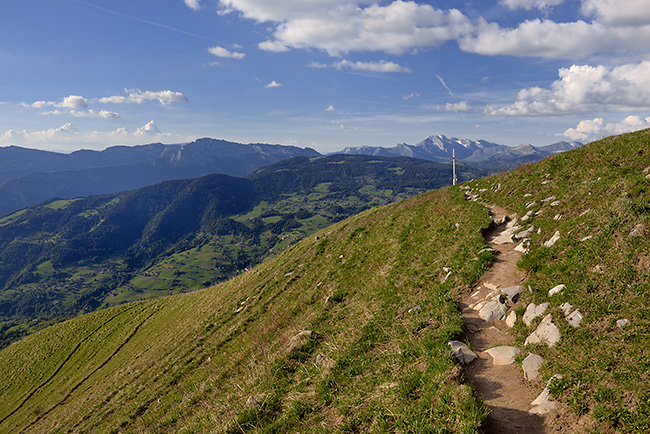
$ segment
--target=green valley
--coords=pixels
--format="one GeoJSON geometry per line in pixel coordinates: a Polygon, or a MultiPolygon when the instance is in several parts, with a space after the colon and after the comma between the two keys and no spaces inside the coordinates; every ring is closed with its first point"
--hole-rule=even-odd
{"type": "MultiPolygon", "coordinates": [[[[258,170],[245,178],[211,175],[191,180],[170,181],[124,193],[69,200],[56,200],[9,215],[0,220],[0,309],[3,347],[24,334],[61,319],[122,303],[191,291],[224,281],[288,247],[309,234],[370,207],[387,204],[450,183],[451,165],[413,159],[335,155],[330,157],[295,158],[258,170]]],[[[465,166],[459,166],[460,179],[480,178],[484,172],[465,166]]]]}

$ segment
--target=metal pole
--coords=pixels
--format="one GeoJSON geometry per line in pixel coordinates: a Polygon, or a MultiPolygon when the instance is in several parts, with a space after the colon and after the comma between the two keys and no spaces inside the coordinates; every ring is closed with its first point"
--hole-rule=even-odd
{"type": "Polygon", "coordinates": [[[453,181],[452,179],[453,185],[456,185],[457,181],[456,172],[456,166],[455,153],[455,149],[452,149],[452,158],[453,176],[453,181]]]}

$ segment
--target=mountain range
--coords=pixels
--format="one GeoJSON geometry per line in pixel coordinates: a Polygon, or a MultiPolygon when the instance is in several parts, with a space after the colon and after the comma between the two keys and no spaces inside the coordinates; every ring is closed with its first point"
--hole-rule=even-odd
{"type": "Polygon", "coordinates": [[[403,143],[391,148],[375,147],[366,146],[362,147],[346,147],[340,152],[344,154],[359,154],[391,157],[396,156],[405,156],[442,162],[451,160],[454,152],[457,160],[478,167],[490,169],[511,169],[527,163],[533,163],[554,154],[577,148],[584,144],[580,142],[558,142],[547,146],[537,147],[527,144],[523,144],[516,147],[507,146],[483,140],[476,140],[449,138],[443,135],[431,135],[422,141],[414,145],[403,143]]]}
{"type": "Polygon", "coordinates": [[[55,197],[65,199],[130,190],[157,183],[165,180],[191,178],[217,173],[241,177],[261,167],[297,156],[311,157],[321,155],[311,148],[264,144],[243,144],[220,140],[205,138],[188,143],[164,145],[160,143],[129,147],[125,146],[114,146],[101,151],[82,150],[66,154],[10,146],[0,149],[0,216],[55,197]]]}
{"type": "MultiPolygon", "coordinates": [[[[131,190],[166,180],[192,178],[217,173],[239,177],[244,176],[261,167],[294,157],[314,157],[322,155],[313,149],[290,146],[265,144],[244,144],[208,138],[202,138],[189,143],[179,144],[164,144],[158,143],[136,146],[114,146],[101,151],[82,150],[67,154],[11,146],[0,148],[0,216],[54,198],[68,199],[131,190]]],[[[394,157],[399,156],[417,158],[439,162],[450,161],[454,149],[458,160],[477,167],[495,170],[507,169],[539,160],[555,153],[572,149],[582,144],[577,142],[562,142],[539,148],[528,145],[509,147],[481,140],[476,141],[432,135],[416,145],[401,144],[391,148],[370,147],[346,148],[339,153],[394,157]]]]}

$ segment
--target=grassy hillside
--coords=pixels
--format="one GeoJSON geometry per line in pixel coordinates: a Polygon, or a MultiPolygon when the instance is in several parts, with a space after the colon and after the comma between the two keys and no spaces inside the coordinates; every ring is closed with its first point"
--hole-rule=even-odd
{"type": "MultiPolygon", "coordinates": [[[[125,193],[67,200],[55,200],[0,219],[0,349],[24,334],[58,319],[128,302],[191,291],[224,281],[322,228],[368,208],[393,202],[447,184],[451,178],[451,165],[414,159],[335,155],[315,158],[296,158],[255,171],[248,179],[216,175],[187,180],[169,181],[125,193]]],[[[482,176],[482,171],[463,166],[458,169],[461,180],[482,176]]]]}
{"type": "Polygon", "coordinates": [[[458,190],[444,189],[387,207],[375,208],[337,224],[297,244],[275,258],[224,284],[197,292],[115,307],[59,324],[21,340],[0,352],[4,380],[0,385],[0,431],[7,432],[281,432],[356,432],[369,430],[423,432],[474,432],[486,414],[467,386],[461,385],[446,340],[461,333],[460,315],[449,292],[457,285],[471,282],[480,275],[491,254],[480,251],[486,246],[479,230],[490,223],[481,205],[466,202],[458,190]],[[446,266],[453,270],[452,277],[442,284],[446,266]],[[311,332],[293,340],[302,330],[311,332]]]}
{"type": "MultiPolygon", "coordinates": [[[[529,253],[523,256],[519,266],[528,273],[528,282],[536,291],[527,298],[537,304],[550,300],[552,314],[562,333],[562,341],[552,350],[543,345],[532,349],[549,361],[544,368],[546,379],[555,373],[564,375],[564,379],[556,384],[554,392],[578,416],[586,415],[600,423],[594,432],[650,432],[650,290],[650,130],[600,140],[575,151],[560,154],[536,164],[522,167],[512,172],[470,183],[468,187],[484,201],[498,204],[521,217],[532,211],[530,219],[521,224],[527,228],[532,224],[542,232],[533,231],[529,253]],[[568,301],[585,316],[579,328],[569,326],[559,306],[568,301]],[[549,297],[547,290],[564,283],[567,287],[561,294],[549,297]],[[558,230],[561,238],[551,248],[543,246],[558,230]],[[630,322],[625,328],[617,328],[616,322],[625,319],[630,322]]],[[[519,323],[516,331],[521,344],[532,330],[519,323]]]]}
{"type": "MultiPolygon", "coordinates": [[[[486,211],[479,203],[466,201],[462,192],[469,191],[522,217],[531,211],[526,225],[535,225],[529,250],[520,263],[534,292],[524,294],[525,301],[551,301],[550,311],[563,336],[554,349],[539,345],[525,348],[544,356],[543,379],[562,373],[564,378],[551,384],[552,394],[566,406],[560,417],[582,418],[589,432],[648,432],[650,420],[650,308],[650,238],[650,130],[604,140],[498,176],[428,193],[393,205],[370,209],[309,237],[252,270],[218,286],[191,293],[114,307],[50,327],[0,351],[4,382],[0,383],[0,432],[179,432],[276,433],[303,432],[477,432],[487,413],[454,364],[447,341],[462,334],[462,321],[453,296],[479,277],[492,257],[480,233],[490,222],[486,211]],[[580,328],[570,327],[559,307],[566,300],[585,314],[580,328]],[[563,293],[549,297],[548,290],[561,282],[567,286],[563,293]],[[558,230],[560,239],[551,248],[542,246],[558,230]],[[625,328],[615,326],[619,318],[630,321],[625,328]]],[[[520,346],[539,319],[528,329],[519,321],[513,330],[520,346]]]]}

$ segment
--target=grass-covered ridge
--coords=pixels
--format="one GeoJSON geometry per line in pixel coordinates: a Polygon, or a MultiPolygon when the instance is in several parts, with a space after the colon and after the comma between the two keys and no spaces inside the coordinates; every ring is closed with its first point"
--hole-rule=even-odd
{"type": "MultiPolygon", "coordinates": [[[[551,312],[562,333],[562,340],[553,350],[541,345],[531,349],[549,361],[544,367],[545,379],[557,373],[565,376],[552,391],[575,415],[595,419],[594,432],[650,432],[650,256],[650,129],[603,140],[496,177],[468,183],[483,201],[498,204],[521,217],[532,211],[530,218],[523,225],[541,228],[541,232],[533,231],[529,253],[524,255],[519,265],[528,273],[528,282],[536,291],[529,299],[537,304],[551,300],[551,312]],[[579,328],[569,326],[559,306],[568,301],[585,316],[579,328]],[[562,294],[549,297],[548,290],[561,283],[567,286],[562,294]],[[550,248],[542,246],[558,231],[560,240],[550,248]],[[630,323],[622,329],[616,327],[616,321],[625,319],[630,323]]],[[[516,329],[521,344],[532,329],[519,323],[516,329]]]]}
{"type": "Polygon", "coordinates": [[[111,308],[61,323],[26,338],[0,351],[4,382],[0,383],[0,432],[63,432],[363,432],[475,432],[486,413],[469,388],[460,381],[446,341],[461,334],[461,318],[451,294],[456,286],[476,280],[490,258],[489,253],[477,254],[486,246],[479,230],[490,223],[484,207],[466,201],[458,189],[443,189],[396,204],[372,209],[330,227],[288,249],[284,253],[226,283],[206,290],[111,308]],[[452,276],[442,283],[449,267],[452,276]],[[293,340],[302,331],[312,331],[293,340]]]}

